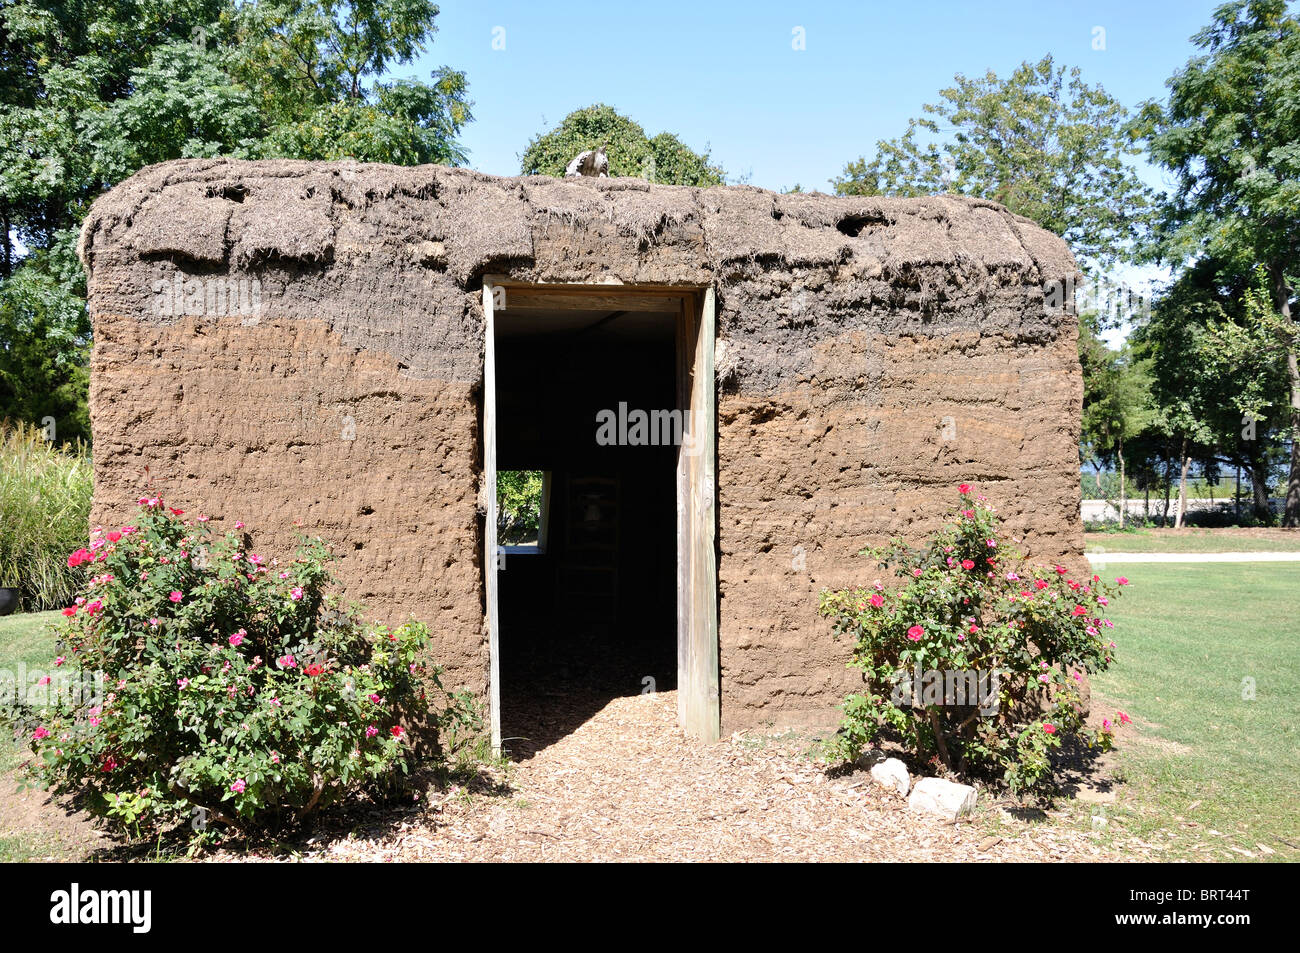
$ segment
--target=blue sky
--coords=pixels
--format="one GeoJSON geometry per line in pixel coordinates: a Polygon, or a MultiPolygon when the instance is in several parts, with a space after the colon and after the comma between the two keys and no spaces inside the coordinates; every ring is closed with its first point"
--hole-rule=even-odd
{"type": "MultiPolygon", "coordinates": [[[[830,190],[828,182],[850,159],[873,153],[876,140],[897,136],[959,71],[970,76],[991,69],[1003,76],[1022,61],[1052,53],[1058,62],[1080,66],[1087,82],[1098,83],[1130,107],[1165,93],[1164,80],[1195,51],[1188,38],[1208,22],[1218,0],[1162,0],[1158,2],[943,2],[939,0],[804,4],[761,2],[545,3],[469,2],[442,2],[436,41],[418,62],[393,74],[422,76],[442,63],[467,72],[475,117],[462,136],[474,168],[494,174],[515,174],[528,139],[582,106],[604,101],[643,125],[649,134],[670,130],[695,149],[707,148],[733,179],[742,176],[762,187],[830,190]],[[794,27],[803,27],[806,49],[792,49],[794,27]],[[1104,29],[1105,50],[1093,50],[1095,26],[1104,29]],[[504,40],[504,49],[493,50],[493,35],[504,40]]],[[[1147,168],[1142,177],[1159,186],[1160,173],[1147,168]]]]}

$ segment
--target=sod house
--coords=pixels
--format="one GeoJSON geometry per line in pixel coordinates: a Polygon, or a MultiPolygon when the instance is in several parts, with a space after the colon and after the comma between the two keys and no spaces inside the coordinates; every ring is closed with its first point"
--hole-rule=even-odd
{"type": "Polygon", "coordinates": [[[962,480],[977,484],[1035,559],[1078,561],[1082,543],[1077,448],[1082,388],[1069,286],[1077,269],[1063,241],[995,203],[959,197],[900,199],[774,193],[747,186],[694,189],[621,178],[494,177],[461,169],[286,161],[181,160],[147,168],[97,200],[80,237],[93,323],[94,526],[126,521],[145,485],[221,528],[243,519],[262,552],[289,553],[300,531],[322,536],[338,555],[337,576],[347,595],[389,623],[413,616],[429,624],[448,684],[473,689],[489,704],[495,736],[529,731],[510,719],[515,698],[537,706],[589,682],[621,694],[677,687],[680,722],[696,738],[753,725],[828,721],[855,677],[817,611],[817,592],[881,575],[856,553],[895,534],[918,540],[941,523],[962,480]],[[538,524],[523,538],[499,538],[498,473],[542,474],[538,524]]]}

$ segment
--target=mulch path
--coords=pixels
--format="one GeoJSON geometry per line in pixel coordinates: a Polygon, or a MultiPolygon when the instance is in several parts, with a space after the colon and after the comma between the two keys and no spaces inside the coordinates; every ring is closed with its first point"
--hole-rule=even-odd
{"type": "MultiPolygon", "coordinates": [[[[688,742],[676,726],[675,692],[613,698],[580,725],[536,750],[525,743],[514,754],[522,759],[494,778],[507,784],[510,792],[497,796],[453,790],[433,793],[421,810],[335,834],[317,834],[293,853],[264,859],[315,861],[1092,861],[1150,859],[1154,845],[1111,839],[1105,848],[1093,833],[1050,824],[1015,824],[996,837],[983,822],[953,824],[908,812],[904,800],[877,788],[864,771],[836,776],[808,757],[808,736],[737,734],[713,746],[688,742]]],[[[252,859],[246,854],[218,853],[212,860],[252,859]]]]}

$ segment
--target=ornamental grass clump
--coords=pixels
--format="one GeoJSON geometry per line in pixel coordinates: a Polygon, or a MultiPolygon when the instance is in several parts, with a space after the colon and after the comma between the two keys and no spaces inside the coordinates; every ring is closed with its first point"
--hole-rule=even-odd
{"type": "Polygon", "coordinates": [[[79,445],[60,447],[45,439],[41,430],[23,424],[0,421],[0,587],[17,589],[21,610],[36,611],[61,607],[73,598],[80,580],[64,561],[70,548],[85,540],[90,516],[92,473],[88,451],[79,445]]]}
{"type": "Polygon", "coordinates": [[[58,696],[50,706],[30,716],[31,772],[38,783],[59,793],[80,796],[86,808],[136,835],[185,822],[195,831],[249,830],[295,824],[323,807],[361,793],[387,794],[415,763],[407,727],[413,718],[428,719],[426,691],[440,689],[438,669],[421,661],[428,631],[416,621],[392,629],[360,622],[358,612],[327,597],[329,552],[319,540],[305,540],[292,558],[283,561],[254,552],[243,532],[212,534],[205,516],[190,520],[155,497],[144,497],[135,524],[92,533],[88,547],[76,550],[66,562],[84,574],[84,585],[59,626],[57,670],[70,670],[75,684],[102,683],[100,697],[58,696]]]}
{"type": "Polygon", "coordinates": [[[901,542],[862,551],[902,579],[902,584],[821,593],[820,612],[832,620],[834,634],[854,639],[850,666],[861,671],[865,688],[846,697],[842,725],[829,746],[833,758],[852,762],[882,730],[904,743],[920,760],[938,759],[953,774],[996,781],[1015,794],[1046,794],[1053,785],[1052,753],[1071,740],[1102,751],[1113,743],[1113,725],[1108,718],[1097,727],[1086,726],[1080,690],[1085,675],[1105,670],[1114,660],[1113,622],[1103,616],[1126,579],[1107,584],[1094,574],[1076,580],[1064,566],[1033,566],[1001,539],[996,511],[963,483],[952,519],[921,548],[913,550],[901,542]]]}

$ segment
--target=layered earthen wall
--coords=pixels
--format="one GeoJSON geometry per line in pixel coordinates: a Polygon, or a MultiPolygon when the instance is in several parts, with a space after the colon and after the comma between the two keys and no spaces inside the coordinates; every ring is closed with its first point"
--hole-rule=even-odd
{"type": "Polygon", "coordinates": [[[842,664],[847,653],[815,615],[818,590],[876,578],[855,552],[896,533],[917,538],[937,525],[962,479],[978,484],[1037,559],[1077,559],[1081,544],[1076,448],[1081,391],[1074,317],[1045,301],[1044,286],[1074,278],[1075,265],[1060,240],[992,203],[952,197],[908,200],[776,194],[748,187],[688,189],[621,179],[496,178],[462,170],[323,163],[184,160],[146,169],[97,201],[81,235],[96,338],[92,368],[96,526],[125,520],[146,479],[176,505],[210,514],[219,527],[242,518],[265,551],[288,551],[298,531],[321,535],[334,546],[347,594],[391,622],[413,615],[429,622],[451,683],[483,691],[486,672],[479,495],[483,318],[478,298],[485,273],[530,281],[714,286],[717,292],[718,462],[720,630],[724,727],[826,719],[851,681],[842,664]]]}

